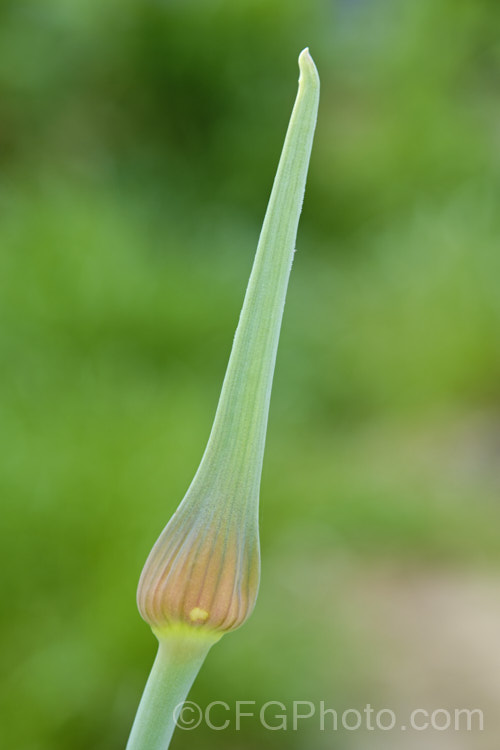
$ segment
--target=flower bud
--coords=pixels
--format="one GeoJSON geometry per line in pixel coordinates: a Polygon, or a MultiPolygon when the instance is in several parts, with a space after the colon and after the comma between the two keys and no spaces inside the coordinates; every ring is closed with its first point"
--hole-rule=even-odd
{"type": "Polygon", "coordinates": [[[153,548],[144,568],[138,587],[138,604],[141,614],[157,633],[179,626],[194,628],[200,632],[219,634],[235,629],[247,619],[254,607],[259,581],[258,499],[272,383],[281,324],[302,202],[319,100],[319,79],[312,60],[306,48],[299,57],[299,88],[267,210],[212,429],[204,456],[188,493],[153,548]]]}
{"type": "Polygon", "coordinates": [[[237,628],[248,618],[254,607],[259,585],[260,563],[257,518],[237,508],[230,509],[225,502],[219,503],[212,499],[212,508],[206,503],[197,507],[189,493],[168,524],[154,546],[142,572],[138,589],[138,607],[143,618],[156,632],[180,625],[187,625],[204,632],[223,633],[237,628]]]}

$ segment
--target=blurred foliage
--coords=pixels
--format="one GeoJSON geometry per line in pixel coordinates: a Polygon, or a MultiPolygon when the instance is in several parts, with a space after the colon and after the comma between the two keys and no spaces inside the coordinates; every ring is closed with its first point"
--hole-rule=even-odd
{"type": "MultiPolygon", "coordinates": [[[[299,697],[356,696],[369,678],[370,660],[341,606],[326,621],[321,615],[325,597],[336,598],[330,564],[370,566],[376,561],[427,566],[498,567],[500,406],[498,196],[500,181],[500,7],[490,0],[248,0],[233,4],[207,0],[72,0],[4,0],[0,6],[0,460],[2,589],[1,640],[6,676],[1,695],[1,745],[16,750],[54,750],[123,747],[155,647],[134,606],[135,585],[146,553],[190,482],[207,437],[295,90],[297,53],[308,43],[323,80],[320,116],[277,368],[263,485],[263,587],[252,623],[215,649],[194,690],[200,701],[299,697]]],[[[186,747],[193,736],[200,747],[324,747],[315,734],[260,733],[249,725],[248,731],[176,736],[173,747],[186,747]]]]}

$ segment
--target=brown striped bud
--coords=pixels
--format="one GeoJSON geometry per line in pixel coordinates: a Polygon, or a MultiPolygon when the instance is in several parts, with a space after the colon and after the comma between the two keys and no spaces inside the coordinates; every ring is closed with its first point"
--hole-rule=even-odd
{"type": "Polygon", "coordinates": [[[257,519],[251,516],[245,508],[212,501],[212,508],[206,502],[199,506],[189,493],[156,542],[144,567],[139,583],[137,600],[141,615],[157,632],[180,625],[191,626],[200,631],[223,633],[237,628],[248,618],[254,607],[259,585],[260,562],[257,519]]]}
{"type": "Polygon", "coordinates": [[[215,635],[237,628],[248,618],[255,604],[259,581],[258,499],[271,390],[280,329],[314,131],[319,97],[319,79],[312,60],[306,48],[299,57],[299,89],[272,191],[237,329],[212,430],[204,456],[188,493],[156,543],[145,565],[138,587],[138,606],[143,617],[157,633],[180,626],[215,635]]]}

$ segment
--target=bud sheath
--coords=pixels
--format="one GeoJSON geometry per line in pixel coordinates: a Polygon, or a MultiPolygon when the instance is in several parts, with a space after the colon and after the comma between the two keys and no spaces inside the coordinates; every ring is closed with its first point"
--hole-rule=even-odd
{"type": "Polygon", "coordinates": [[[138,588],[138,606],[143,617],[158,633],[180,624],[202,630],[222,633],[240,626],[253,610],[259,582],[258,500],[270,398],[279,336],[317,114],[319,82],[314,64],[306,48],[299,57],[300,76],[298,92],[263,226],[211,434],[198,471],[183,501],[155,545],[145,565],[138,588]]]}

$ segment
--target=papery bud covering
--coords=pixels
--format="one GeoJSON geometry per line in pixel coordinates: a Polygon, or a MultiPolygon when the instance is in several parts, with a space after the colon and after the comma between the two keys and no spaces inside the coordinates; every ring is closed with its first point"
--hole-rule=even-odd
{"type": "Polygon", "coordinates": [[[259,585],[260,563],[257,517],[238,507],[229,508],[227,502],[218,503],[212,499],[212,507],[197,507],[188,495],[168,524],[154,546],[143,569],[138,589],[138,607],[143,618],[157,631],[181,625],[193,626],[202,631],[226,632],[237,628],[248,618],[254,607],[259,585]]]}

